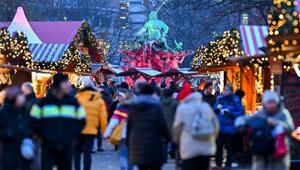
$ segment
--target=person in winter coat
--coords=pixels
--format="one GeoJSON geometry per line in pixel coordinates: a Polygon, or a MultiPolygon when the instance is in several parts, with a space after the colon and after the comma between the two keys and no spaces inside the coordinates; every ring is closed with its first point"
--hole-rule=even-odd
{"type": "Polygon", "coordinates": [[[247,110],[247,102],[245,96],[246,95],[244,91],[240,89],[238,89],[235,93],[235,95],[239,97],[242,103],[243,109],[244,107],[245,113],[247,110]]]}
{"type": "MultiPolygon", "coordinates": [[[[38,101],[34,92],[34,90],[32,86],[31,82],[24,82],[21,87],[21,89],[23,93],[23,95],[25,95],[26,100],[25,107],[28,113],[29,113],[33,105],[37,103],[38,101]]],[[[40,170],[41,168],[40,152],[40,148],[38,142],[35,141],[34,143],[36,146],[36,152],[34,160],[33,158],[32,169],[35,170],[40,170]]]]}
{"type": "Polygon", "coordinates": [[[138,166],[140,170],[160,170],[164,162],[164,144],[170,140],[170,136],[168,132],[167,126],[165,122],[160,104],[159,98],[153,95],[154,93],[154,88],[150,85],[147,84],[140,88],[140,94],[132,99],[130,104],[128,121],[127,130],[127,141],[129,149],[129,155],[131,163],[138,166]]]}
{"type": "Polygon", "coordinates": [[[170,89],[164,89],[163,91],[163,95],[161,99],[161,104],[163,112],[164,117],[167,125],[168,127],[169,133],[172,134],[172,130],[175,117],[176,110],[178,105],[178,102],[172,97],[173,95],[173,91],[170,89]]]}
{"type": "MultiPolygon", "coordinates": [[[[176,110],[178,105],[178,103],[173,97],[173,90],[169,89],[164,89],[163,92],[162,99],[161,97],[161,102],[163,113],[166,123],[168,127],[169,132],[171,135],[172,137],[172,130],[175,117],[176,110]]],[[[175,156],[175,146],[171,143],[170,142],[167,148],[167,152],[171,155],[169,156],[173,157],[175,156]]]]}
{"type": "Polygon", "coordinates": [[[111,135],[115,128],[123,122],[125,122],[125,124],[122,130],[122,138],[119,145],[118,150],[119,148],[119,156],[120,170],[132,170],[133,168],[129,161],[129,153],[128,148],[126,144],[126,140],[127,136],[126,137],[127,127],[127,122],[128,112],[129,108],[128,103],[130,96],[129,94],[126,94],[122,92],[119,92],[118,96],[119,104],[114,112],[114,113],[111,118],[103,136],[107,140],[111,135]]]}
{"type": "Polygon", "coordinates": [[[210,82],[206,83],[204,86],[204,90],[202,91],[203,101],[207,102],[211,107],[213,107],[216,101],[216,99],[215,95],[212,94],[213,90],[213,84],[210,82]]]}
{"type": "Polygon", "coordinates": [[[179,92],[178,86],[177,86],[175,81],[171,81],[170,84],[169,88],[174,92],[172,93],[178,93],[178,90],[179,92]]]}
{"type": "Polygon", "coordinates": [[[70,95],[70,91],[71,87],[67,76],[60,73],[53,76],[53,84],[52,88],[49,92],[46,97],[40,100],[37,104],[33,105],[31,112],[32,126],[34,130],[42,140],[42,166],[41,170],[52,170],[55,165],[57,166],[57,170],[72,170],[72,159],[73,145],[75,142],[75,140],[80,134],[85,125],[85,112],[76,99],[73,95],[70,95]]]}
{"type": "Polygon", "coordinates": [[[180,102],[186,98],[184,97],[186,97],[192,93],[193,93],[192,84],[189,82],[184,82],[182,87],[179,92],[177,96],[177,100],[180,102]]]}
{"type": "Polygon", "coordinates": [[[116,92],[118,91],[117,82],[116,81],[112,81],[109,86],[109,90],[112,97],[114,100],[116,97],[116,92]]]}
{"type": "Polygon", "coordinates": [[[265,91],[263,95],[262,101],[263,105],[263,109],[254,115],[246,119],[246,124],[258,118],[263,118],[267,119],[267,124],[274,128],[279,126],[280,127],[284,129],[286,147],[288,147],[288,152],[280,158],[276,159],[274,158],[272,153],[268,155],[264,156],[254,154],[252,160],[252,170],[289,170],[290,168],[290,161],[289,144],[288,139],[294,127],[293,121],[289,111],[280,104],[280,99],[277,93],[272,91],[265,91]]]}
{"type": "Polygon", "coordinates": [[[26,108],[28,111],[29,113],[31,109],[34,103],[35,104],[37,101],[37,99],[32,86],[30,82],[26,82],[22,84],[21,89],[26,98],[26,108]]]}
{"type": "Polygon", "coordinates": [[[21,146],[24,140],[25,139],[31,137],[32,133],[29,124],[30,117],[25,107],[25,97],[22,93],[21,89],[17,87],[11,87],[7,89],[7,95],[5,99],[4,105],[0,112],[0,139],[2,143],[2,147],[1,154],[2,152],[1,165],[1,170],[31,170],[31,161],[29,157],[25,157],[21,153],[21,146]]]}
{"type": "Polygon", "coordinates": [[[177,110],[174,124],[174,128],[177,128],[178,126],[182,126],[182,128],[179,140],[180,150],[180,154],[182,161],[183,159],[182,166],[182,170],[209,170],[210,166],[210,157],[216,153],[216,140],[219,130],[219,125],[217,117],[212,109],[208,103],[202,101],[202,97],[201,93],[193,93],[187,97],[179,106],[177,110]],[[208,137],[202,139],[198,139],[194,137],[192,133],[193,125],[197,113],[202,113],[202,116],[206,116],[205,120],[210,121],[213,129],[212,134],[208,137]]]}
{"type": "Polygon", "coordinates": [[[124,93],[127,94],[130,92],[128,83],[124,82],[123,81],[120,85],[119,90],[117,91],[122,92],[124,93]]]}
{"type": "Polygon", "coordinates": [[[83,152],[84,159],[83,164],[84,170],[91,170],[92,159],[91,156],[94,140],[96,137],[98,130],[99,125],[102,133],[103,134],[107,125],[107,111],[105,103],[101,97],[101,94],[95,90],[94,83],[91,81],[85,82],[83,90],[76,95],[77,100],[78,100],[80,105],[83,106],[86,113],[86,122],[85,126],[77,140],[77,143],[75,147],[74,158],[74,163],[75,170],[80,170],[81,164],[81,153],[83,152]]]}
{"type": "Polygon", "coordinates": [[[244,109],[243,109],[241,101],[239,97],[233,94],[233,88],[232,84],[228,84],[225,88],[222,96],[219,96],[214,106],[215,111],[218,116],[220,127],[220,133],[217,140],[217,146],[216,161],[217,167],[214,169],[221,169],[223,160],[223,149],[224,145],[227,151],[227,157],[225,167],[225,169],[231,169],[231,165],[233,160],[234,154],[234,150],[235,150],[233,145],[234,143],[236,132],[237,132],[234,123],[236,118],[243,115],[244,113],[244,109]]]}

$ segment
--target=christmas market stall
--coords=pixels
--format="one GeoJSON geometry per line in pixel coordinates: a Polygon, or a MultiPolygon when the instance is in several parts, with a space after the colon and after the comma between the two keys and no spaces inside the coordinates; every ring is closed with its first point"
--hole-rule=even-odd
{"type": "MultiPolygon", "coordinates": [[[[268,26],[245,25],[241,25],[240,28],[241,38],[244,52],[243,56],[232,58],[230,60],[240,66],[242,73],[247,76],[242,76],[241,82],[242,82],[243,86],[249,86],[245,89],[251,89],[251,94],[253,101],[254,109],[257,109],[261,107],[261,98],[262,94],[265,89],[274,89],[274,84],[270,70],[269,62],[269,58],[267,54],[267,45],[266,38],[268,35],[268,26]]],[[[246,93],[247,96],[247,90],[246,93]]]]}
{"type": "Polygon", "coordinates": [[[268,26],[241,26],[240,29],[245,55],[240,57],[232,58],[231,61],[236,63],[243,67],[253,71],[255,75],[255,85],[257,96],[257,100],[258,106],[260,100],[259,95],[266,89],[276,90],[284,97],[285,105],[292,114],[296,125],[300,125],[300,120],[299,116],[300,111],[300,107],[299,103],[300,99],[300,93],[299,89],[300,83],[299,73],[300,53],[300,32],[299,34],[300,28],[299,23],[300,15],[299,4],[295,1],[288,0],[286,1],[274,1],[269,15],[268,16],[268,26]]]}
{"type": "MultiPolygon", "coordinates": [[[[7,30],[11,36],[15,34],[15,32],[20,32],[21,36],[23,32],[27,37],[28,41],[24,40],[20,43],[28,43],[28,47],[23,47],[27,50],[26,57],[22,55],[26,65],[21,65],[21,67],[26,67],[32,74],[32,81],[36,88],[40,84],[48,81],[52,73],[60,71],[68,74],[73,84],[80,85],[80,75],[85,74],[92,73],[92,63],[104,63],[105,59],[102,50],[99,46],[86,21],[46,22],[28,22],[28,21],[22,7],[19,7],[12,22],[4,22],[0,23],[0,27],[2,27],[4,32],[3,34],[6,34],[5,30],[7,30]],[[46,71],[50,74],[41,73],[39,71],[46,71]]],[[[14,61],[6,64],[20,66],[19,64],[15,65],[14,61]]],[[[16,53],[16,50],[13,49],[7,53],[16,53]]],[[[8,54],[5,58],[12,58],[8,54]]],[[[7,44],[2,44],[6,49],[7,44]]]]}
{"type": "Polygon", "coordinates": [[[151,79],[151,78],[156,76],[160,74],[161,72],[158,71],[150,68],[131,68],[118,74],[116,75],[118,76],[129,77],[134,81],[138,80],[141,76],[142,77],[147,81],[151,79]]]}
{"type": "Polygon", "coordinates": [[[269,31],[268,42],[268,46],[270,58],[270,64],[271,68],[274,67],[279,71],[274,73],[274,83],[280,87],[279,90],[284,97],[286,106],[292,114],[294,121],[297,126],[300,126],[300,107],[299,103],[300,99],[300,89],[299,91],[300,81],[299,67],[300,61],[300,27],[299,23],[300,17],[300,6],[299,1],[295,0],[288,0],[284,1],[273,1],[273,6],[268,17],[269,31]]]}
{"type": "Polygon", "coordinates": [[[92,67],[92,71],[95,75],[95,81],[99,84],[103,83],[105,81],[109,82],[112,78],[116,79],[115,75],[120,73],[124,71],[118,66],[113,65],[109,64],[93,64],[92,67]]]}
{"type": "Polygon", "coordinates": [[[192,76],[198,74],[198,72],[194,71],[193,70],[192,72],[190,68],[181,68],[177,69],[172,69],[168,71],[163,72],[155,77],[170,77],[173,81],[178,82],[181,78],[186,79],[191,79],[192,76]]]}
{"type": "Polygon", "coordinates": [[[233,30],[223,32],[223,35],[210,42],[206,46],[202,46],[198,48],[194,57],[192,66],[194,70],[196,70],[201,74],[218,74],[220,78],[219,78],[221,90],[225,84],[232,83],[234,86],[235,90],[241,89],[247,93],[245,97],[247,102],[247,112],[253,112],[256,107],[256,95],[252,95],[256,93],[255,82],[255,76],[253,72],[250,67],[244,67],[235,62],[230,60],[232,58],[237,58],[245,55],[242,45],[240,34],[237,29],[231,29],[233,30]]]}

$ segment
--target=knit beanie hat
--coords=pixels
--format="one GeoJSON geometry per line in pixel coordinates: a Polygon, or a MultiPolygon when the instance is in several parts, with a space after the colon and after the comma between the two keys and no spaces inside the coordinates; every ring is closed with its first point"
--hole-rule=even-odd
{"type": "Polygon", "coordinates": [[[61,73],[58,73],[54,75],[53,78],[53,86],[54,88],[58,88],[59,87],[61,82],[68,81],[68,76],[61,73]]]}
{"type": "Polygon", "coordinates": [[[280,99],[278,94],[276,92],[268,90],[266,90],[263,95],[262,102],[264,104],[268,103],[269,102],[276,101],[274,102],[279,103],[280,99]]]}

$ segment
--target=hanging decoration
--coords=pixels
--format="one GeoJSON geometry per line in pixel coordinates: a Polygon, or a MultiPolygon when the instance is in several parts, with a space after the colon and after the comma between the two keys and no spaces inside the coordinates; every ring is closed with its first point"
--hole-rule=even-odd
{"type": "Polygon", "coordinates": [[[238,30],[234,29],[233,29],[229,31],[225,31],[221,37],[217,37],[215,40],[208,43],[207,46],[202,46],[198,48],[195,55],[193,59],[192,67],[197,69],[198,68],[202,67],[215,66],[221,66],[225,65],[229,62],[229,58],[232,57],[239,57],[244,55],[244,52],[241,47],[240,35],[238,30]]]}

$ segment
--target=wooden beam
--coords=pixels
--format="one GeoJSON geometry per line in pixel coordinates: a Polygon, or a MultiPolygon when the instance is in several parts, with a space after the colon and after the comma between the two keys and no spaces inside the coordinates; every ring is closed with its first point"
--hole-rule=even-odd
{"type": "Polygon", "coordinates": [[[227,70],[231,69],[235,69],[239,67],[236,65],[227,65],[225,66],[221,66],[209,67],[205,67],[198,69],[199,74],[200,73],[215,72],[227,70]]]}
{"type": "Polygon", "coordinates": [[[32,72],[40,73],[51,74],[61,73],[66,74],[75,74],[85,76],[100,76],[103,74],[89,73],[80,72],[64,71],[47,70],[41,70],[30,68],[22,67],[14,65],[4,64],[0,64],[0,68],[3,68],[14,69],[19,71],[32,72]]]}

